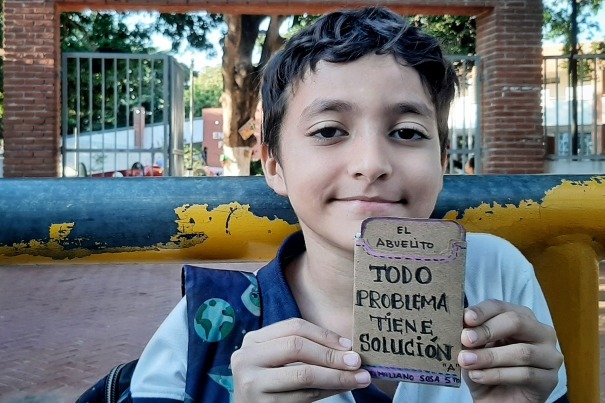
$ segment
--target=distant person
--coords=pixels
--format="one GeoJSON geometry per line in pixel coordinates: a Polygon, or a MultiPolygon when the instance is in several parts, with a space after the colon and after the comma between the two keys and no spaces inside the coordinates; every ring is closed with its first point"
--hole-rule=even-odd
{"type": "Polygon", "coordinates": [[[471,156],[468,160],[465,165],[465,173],[469,175],[474,175],[475,173],[475,161],[474,156],[471,156]]]}

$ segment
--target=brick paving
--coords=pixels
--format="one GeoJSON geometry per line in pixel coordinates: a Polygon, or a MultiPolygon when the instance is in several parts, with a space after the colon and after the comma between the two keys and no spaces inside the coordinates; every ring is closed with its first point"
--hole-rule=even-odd
{"type": "MultiPolygon", "coordinates": [[[[138,357],[154,331],[180,298],[180,265],[176,264],[140,265],[76,265],[54,266],[0,266],[0,403],[62,403],[73,402],[81,392],[90,386],[114,366],[138,357]]],[[[605,305],[601,306],[600,319],[602,363],[605,355],[605,305]]],[[[601,391],[605,386],[605,366],[601,364],[601,391]]],[[[242,264],[241,269],[255,269],[259,264],[242,264]]],[[[601,283],[605,285],[605,268],[603,266],[601,283]]],[[[601,401],[605,401],[605,395],[601,392],[601,401]]]]}
{"type": "MultiPolygon", "coordinates": [[[[151,265],[76,265],[54,266],[0,266],[0,403],[35,402],[61,403],[73,401],[86,389],[116,365],[138,357],[155,330],[181,297],[179,264],[155,264],[151,265]]],[[[258,264],[247,264],[242,269],[258,267],[258,264]]]]}

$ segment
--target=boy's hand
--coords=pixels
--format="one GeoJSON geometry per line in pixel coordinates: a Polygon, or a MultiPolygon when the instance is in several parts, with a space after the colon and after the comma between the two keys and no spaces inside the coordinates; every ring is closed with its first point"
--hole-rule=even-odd
{"type": "Polygon", "coordinates": [[[537,321],[532,311],[525,307],[496,300],[487,300],[466,310],[464,316],[464,329],[461,336],[462,345],[468,349],[460,353],[458,360],[475,402],[544,402],[558,383],[558,371],[563,361],[563,356],[556,348],[556,335],[554,329],[537,321]]]}
{"type": "Polygon", "coordinates": [[[350,351],[351,342],[328,330],[319,327],[302,319],[290,319],[249,333],[245,336],[242,347],[232,354],[231,363],[234,380],[234,402],[310,402],[353,389],[367,387],[371,380],[368,372],[360,369],[361,361],[358,354],[350,351]]]}

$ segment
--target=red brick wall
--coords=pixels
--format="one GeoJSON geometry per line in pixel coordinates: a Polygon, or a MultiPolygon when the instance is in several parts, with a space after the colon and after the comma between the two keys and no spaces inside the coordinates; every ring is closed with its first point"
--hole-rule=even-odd
{"type": "Polygon", "coordinates": [[[544,153],[541,110],[540,105],[541,77],[541,47],[542,3],[538,0],[504,2],[496,9],[478,15],[478,29],[477,52],[480,56],[483,67],[482,121],[483,155],[483,173],[496,173],[519,174],[544,172],[544,153]]]}
{"type": "MultiPolygon", "coordinates": [[[[264,2],[252,0],[207,0],[196,5],[192,0],[54,0],[4,0],[5,36],[5,149],[4,173],[6,177],[55,176],[60,174],[60,158],[59,45],[58,16],[61,11],[80,11],[84,9],[153,10],[183,12],[204,10],[225,13],[261,13],[266,14],[319,13],[338,8],[369,4],[364,1],[325,1],[293,0],[282,2],[264,2]]],[[[481,58],[484,82],[482,98],[483,173],[542,173],[544,169],[540,105],[542,4],[540,0],[464,0],[413,0],[384,2],[396,11],[406,14],[444,14],[476,15],[478,19],[478,54],[481,58]]]]}
{"type": "Polygon", "coordinates": [[[5,107],[4,128],[5,145],[4,177],[50,177],[57,176],[60,159],[59,140],[59,95],[57,75],[57,59],[59,42],[57,37],[58,27],[52,2],[41,0],[4,0],[4,44],[5,52],[4,75],[5,107]]]}
{"type": "Polygon", "coordinates": [[[222,108],[204,108],[202,111],[204,134],[202,146],[207,148],[207,165],[213,167],[221,167],[220,156],[222,153],[222,139],[214,138],[214,133],[222,133],[223,127],[222,108]]]}

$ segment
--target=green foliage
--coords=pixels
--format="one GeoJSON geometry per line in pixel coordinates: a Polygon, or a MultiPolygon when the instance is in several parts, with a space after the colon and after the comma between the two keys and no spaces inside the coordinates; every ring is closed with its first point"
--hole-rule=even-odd
{"type": "MultiPolygon", "coordinates": [[[[572,18],[571,17],[571,1],[560,1],[548,0],[544,2],[544,17],[543,34],[546,39],[562,39],[564,42],[564,52],[569,53],[571,49],[572,18]]],[[[591,33],[596,31],[600,23],[594,17],[603,4],[603,0],[576,0],[578,8],[578,32],[584,32],[592,40],[596,39],[591,33]]],[[[591,46],[591,49],[585,49],[585,53],[595,52],[604,53],[598,50],[605,48],[605,39],[603,38],[595,42],[595,46],[591,46]]]]}
{"type": "MultiPolygon", "coordinates": [[[[222,106],[220,100],[223,90],[223,79],[220,67],[206,67],[194,77],[194,117],[198,117],[202,115],[202,108],[218,108],[222,106]]],[[[186,116],[189,117],[190,100],[191,88],[188,88],[185,93],[185,98],[186,116]]]]}
{"type": "MultiPolygon", "coordinates": [[[[450,15],[438,16],[430,16],[416,15],[409,18],[411,24],[422,29],[440,40],[447,54],[451,55],[456,54],[461,55],[474,54],[476,47],[476,18],[467,16],[454,16],[450,15]]],[[[293,16],[292,27],[285,36],[289,37],[303,28],[307,26],[321,16],[317,15],[311,15],[305,14],[293,16]]]]}
{"type": "Polygon", "coordinates": [[[149,53],[154,50],[151,44],[150,32],[138,24],[130,29],[124,21],[128,14],[112,12],[63,13],[60,18],[61,40],[61,49],[65,52],[107,52],[130,53],[149,53]]]}
{"type": "Polygon", "coordinates": [[[264,176],[264,172],[262,168],[262,164],[260,160],[256,160],[258,161],[251,161],[250,168],[250,175],[253,176],[264,176]]]}
{"type": "MultiPolygon", "coordinates": [[[[73,58],[68,61],[67,105],[68,109],[67,132],[72,134],[77,128],[80,132],[119,128],[132,125],[132,109],[136,106],[144,106],[146,113],[146,125],[163,121],[164,102],[162,69],[164,61],[134,60],[101,60],[94,58],[89,61],[83,59],[78,66],[73,58]]],[[[156,52],[151,45],[151,34],[154,29],[168,36],[173,42],[172,48],[177,50],[184,41],[199,49],[211,50],[211,46],[205,36],[206,30],[221,22],[223,17],[212,15],[190,15],[160,14],[151,28],[140,23],[133,26],[126,21],[129,15],[112,12],[99,13],[87,12],[83,13],[65,13],[61,15],[61,44],[63,52],[105,52],[147,54],[156,52]]],[[[201,114],[201,108],[220,106],[219,98],[222,91],[222,77],[216,68],[212,73],[202,73],[201,85],[196,89],[195,104],[196,115],[201,114]],[[221,81],[217,84],[216,71],[221,81]]]]}
{"type": "Polygon", "coordinates": [[[320,15],[314,15],[304,14],[302,15],[295,15],[291,18],[293,18],[291,27],[288,31],[284,36],[285,38],[289,38],[302,29],[306,27],[322,16],[320,15]]]}
{"type": "MultiPolygon", "coordinates": [[[[163,104],[158,100],[162,99],[161,70],[161,61],[151,64],[147,61],[133,61],[92,58],[79,60],[69,59],[64,68],[68,75],[67,82],[67,127],[67,133],[120,128],[132,123],[132,107],[142,105],[147,111],[147,123],[162,121],[163,104]]],[[[139,24],[129,27],[125,21],[128,15],[114,12],[62,13],[60,19],[62,52],[139,53],[147,54],[156,51],[151,45],[150,33],[139,24]]]]}
{"type": "Polygon", "coordinates": [[[594,42],[591,44],[590,53],[595,54],[605,54],[605,41],[600,41],[602,42],[594,42]]]}
{"type": "Polygon", "coordinates": [[[156,21],[154,30],[160,33],[172,41],[172,50],[177,51],[181,45],[186,42],[190,47],[207,52],[209,56],[215,56],[216,53],[206,34],[211,30],[220,26],[223,21],[223,15],[202,13],[196,14],[185,14],[161,13],[156,21]]]}
{"type": "Polygon", "coordinates": [[[207,165],[206,161],[204,161],[201,150],[201,145],[197,146],[194,145],[192,149],[190,144],[185,144],[183,148],[184,158],[184,164],[185,170],[191,171],[191,176],[206,176],[206,169],[207,165]]]}
{"type": "Polygon", "coordinates": [[[65,68],[68,73],[67,86],[67,107],[68,111],[67,132],[72,134],[76,129],[80,132],[116,129],[132,125],[132,111],[135,106],[141,106],[145,108],[146,113],[145,120],[147,125],[163,121],[164,106],[163,81],[163,60],[150,60],[102,59],[98,58],[82,59],[78,63],[77,59],[69,58],[65,68]]]}
{"type": "Polygon", "coordinates": [[[426,16],[418,15],[410,18],[411,24],[422,29],[429,34],[433,35],[441,42],[446,54],[453,55],[466,55],[475,54],[476,46],[476,18],[467,16],[454,16],[450,15],[438,16],[426,16]]]}

